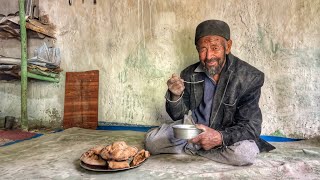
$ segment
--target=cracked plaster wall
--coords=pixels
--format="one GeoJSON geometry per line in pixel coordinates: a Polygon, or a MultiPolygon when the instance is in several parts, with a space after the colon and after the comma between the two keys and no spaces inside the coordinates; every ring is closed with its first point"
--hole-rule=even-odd
{"type": "MultiPolygon", "coordinates": [[[[64,77],[66,71],[83,71],[99,69],[100,73],[99,106],[99,121],[149,125],[158,125],[169,119],[164,108],[164,96],[166,89],[166,82],[172,73],[178,73],[186,66],[197,61],[197,53],[193,44],[195,28],[199,22],[208,19],[222,19],[230,25],[233,42],[232,53],[263,71],[266,77],[260,102],[264,120],[262,134],[270,134],[276,132],[291,137],[309,137],[319,135],[320,125],[320,1],[308,0],[285,0],[281,1],[273,0],[268,1],[258,0],[246,1],[224,0],[198,0],[190,1],[176,0],[172,1],[154,0],[98,0],[95,6],[92,1],[73,1],[73,5],[69,6],[68,1],[63,0],[51,1],[45,0],[40,2],[40,14],[48,14],[59,31],[56,41],[50,41],[57,47],[61,48],[62,56],[62,62],[61,66],[64,70],[60,83],[56,84],[41,82],[30,82],[28,94],[28,111],[30,122],[40,123],[45,126],[59,126],[63,117],[64,89],[64,77]]],[[[11,83],[1,82],[0,87],[0,116],[11,115],[20,117],[20,87],[19,82],[11,83]]],[[[20,57],[19,41],[14,40],[0,40],[0,54],[20,57]]],[[[14,10],[15,6],[7,4],[5,0],[1,0],[0,13],[6,14],[10,8],[14,10]]],[[[29,52],[39,44],[39,40],[29,40],[29,52]]]]}

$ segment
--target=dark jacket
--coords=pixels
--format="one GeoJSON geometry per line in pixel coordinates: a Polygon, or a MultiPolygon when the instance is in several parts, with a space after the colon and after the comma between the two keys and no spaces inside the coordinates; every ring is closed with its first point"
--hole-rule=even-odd
{"type": "MultiPolygon", "coordinates": [[[[210,119],[210,127],[222,133],[224,145],[228,146],[242,140],[255,140],[261,152],[265,151],[269,151],[276,148],[260,138],[262,118],[261,111],[259,107],[259,102],[261,91],[264,81],[264,74],[254,67],[236,57],[230,54],[227,57],[226,63],[222,70],[214,97],[210,119]]],[[[192,110],[199,106],[203,98],[204,90],[204,83],[197,84],[185,84],[185,89],[182,99],[176,102],[171,102],[167,101],[166,105],[166,109],[171,118],[174,120],[182,119],[189,109],[192,110]]],[[[199,62],[188,67],[181,72],[181,78],[187,81],[196,82],[204,79],[203,73],[195,72],[193,71],[199,66],[199,62]]]]}

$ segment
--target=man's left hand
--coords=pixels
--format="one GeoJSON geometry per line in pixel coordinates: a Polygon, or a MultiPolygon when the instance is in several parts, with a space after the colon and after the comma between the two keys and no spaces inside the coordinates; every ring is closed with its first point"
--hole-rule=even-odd
{"type": "Polygon", "coordinates": [[[203,132],[191,140],[192,143],[198,144],[205,150],[209,150],[217,146],[223,145],[222,144],[222,138],[221,134],[217,131],[211,128],[201,124],[197,124],[196,127],[199,129],[201,129],[205,132],[203,132]]]}

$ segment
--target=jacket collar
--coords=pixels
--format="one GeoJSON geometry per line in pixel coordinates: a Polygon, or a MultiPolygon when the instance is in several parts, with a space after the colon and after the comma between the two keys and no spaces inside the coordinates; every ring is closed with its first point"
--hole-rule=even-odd
{"type": "Polygon", "coordinates": [[[205,72],[204,68],[202,64],[203,63],[199,63],[199,64],[195,70],[193,71],[196,72],[205,72]]]}
{"type": "Polygon", "coordinates": [[[234,67],[233,65],[234,63],[234,57],[231,53],[227,55],[226,58],[226,62],[224,67],[223,68],[222,73],[221,71],[221,76],[223,76],[226,72],[231,71],[233,71],[234,67]]]}

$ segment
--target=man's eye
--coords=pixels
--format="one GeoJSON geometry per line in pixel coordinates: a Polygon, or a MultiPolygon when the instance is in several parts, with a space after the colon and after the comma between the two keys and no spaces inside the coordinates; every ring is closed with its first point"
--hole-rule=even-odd
{"type": "Polygon", "coordinates": [[[212,47],[213,50],[218,50],[220,49],[216,46],[212,47]]]}

